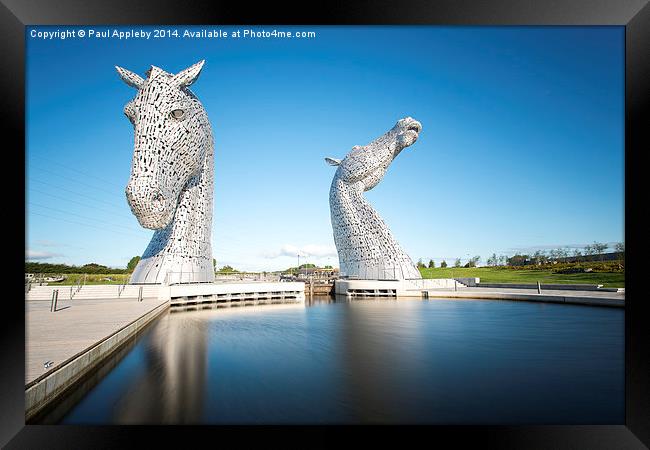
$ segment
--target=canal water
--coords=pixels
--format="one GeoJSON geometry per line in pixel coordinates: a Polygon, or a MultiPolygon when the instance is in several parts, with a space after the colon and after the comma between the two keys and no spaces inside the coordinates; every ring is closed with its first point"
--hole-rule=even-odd
{"type": "Polygon", "coordinates": [[[38,420],[42,423],[87,424],[313,424],[386,423],[471,424],[624,424],[624,310],[612,308],[486,300],[403,299],[333,300],[326,297],[301,305],[274,305],[167,312],[56,407],[38,420]]]}

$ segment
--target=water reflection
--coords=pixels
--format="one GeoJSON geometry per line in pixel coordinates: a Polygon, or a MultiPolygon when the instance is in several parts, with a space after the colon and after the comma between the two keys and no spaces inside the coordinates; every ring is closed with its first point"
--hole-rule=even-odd
{"type": "Polygon", "coordinates": [[[208,379],[207,367],[208,353],[208,328],[214,319],[243,314],[252,314],[272,310],[303,309],[304,305],[296,304],[239,307],[207,306],[176,308],[162,318],[151,331],[147,341],[144,364],[149,369],[138,379],[133,381],[131,386],[115,409],[114,418],[116,422],[124,424],[196,424],[201,422],[208,379]]]}
{"type": "Polygon", "coordinates": [[[207,375],[206,359],[207,355],[206,328],[209,322],[186,316],[184,320],[176,320],[167,313],[153,329],[147,342],[144,362],[148,370],[142,373],[138,379],[134,380],[130,388],[115,408],[115,420],[120,423],[175,423],[182,424],[199,422],[201,418],[203,391],[207,375]]]}
{"type": "Polygon", "coordinates": [[[348,313],[344,315],[341,336],[347,351],[341,352],[342,362],[341,366],[348,374],[348,397],[356,399],[352,404],[355,420],[362,422],[388,422],[403,419],[404,411],[398,407],[409,384],[409,375],[418,369],[418,361],[416,356],[421,348],[418,330],[418,307],[421,301],[409,299],[383,300],[382,310],[376,310],[376,299],[349,299],[348,313]],[[385,389],[391,385],[400,386],[400,389],[385,389]],[[386,362],[390,362],[390,370],[387,370],[386,362]]]}
{"type": "Polygon", "coordinates": [[[325,304],[329,304],[337,302],[337,301],[342,302],[346,301],[346,296],[340,296],[336,297],[327,295],[328,296],[322,295],[316,295],[312,296],[306,295],[305,300],[305,306],[309,307],[312,306],[325,304]]]}
{"type": "Polygon", "coordinates": [[[461,300],[348,300],[344,298],[314,297],[305,303],[178,311],[164,315],[144,333],[123,356],[106,364],[114,366],[78,391],[41,422],[142,424],[295,423],[623,423],[624,415],[623,311],[618,309],[512,302],[461,300]]]}

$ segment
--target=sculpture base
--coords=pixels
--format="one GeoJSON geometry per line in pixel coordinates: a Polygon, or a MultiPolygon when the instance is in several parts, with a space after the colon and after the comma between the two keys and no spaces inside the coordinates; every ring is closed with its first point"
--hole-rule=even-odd
{"type": "Polygon", "coordinates": [[[163,284],[192,283],[209,283],[214,282],[214,268],[211,259],[205,258],[193,258],[183,257],[176,255],[157,255],[152,257],[141,259],[129,280],[129,284],[163,284]]]}
{"type": "Polygon", "coordinates": [[[439,290],[450,290],[461,289],[476,283],[476,279],[468,278],[462,279],[423,279],[401,280],[371,280],[349,279],[340,279],[335,281],[335,293],[338,295],[369,297],[416,297],[420,298],[425,296],[424,292],[439,290]]]}
{"type": "Polygon", "coordinates": [[[217,283],[183,284],[160,287],[161,295],[169,298],[171,306],[207,306],[211,304],[218,306],[256,305],[279,303],[304,303],[305,299],[304,286],[306,285],[302,282],[242,282],[240,283],[217,283]]]}
{"type": "Polygon", "coordinates": [[[402,280],[421,279],[421,275],[418,269],[410,261],[406,259],[399,264],[384,264],[380,258],[361,261],[347,262],[344,260],[340,261],[340,267],[341,273],[353,278],[363,280],[402,280]]]}

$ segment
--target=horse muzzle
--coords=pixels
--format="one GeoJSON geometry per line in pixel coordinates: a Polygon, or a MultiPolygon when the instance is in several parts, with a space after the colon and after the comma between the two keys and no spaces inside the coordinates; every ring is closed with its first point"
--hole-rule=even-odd
{"type": "Polygon", "coordinates": [[[132,212],[136,217],[141,226],[145,228],[157,230],[166,227],[171,220],[173,213],[173,209],[168,197],[159,189],[153,189],[149,186],[135,183],[128,183],[126,190],[126,197],[132,212]]]}

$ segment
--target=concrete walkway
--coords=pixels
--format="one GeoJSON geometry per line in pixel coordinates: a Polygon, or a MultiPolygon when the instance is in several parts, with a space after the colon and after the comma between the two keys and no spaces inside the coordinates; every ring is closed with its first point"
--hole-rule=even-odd
{"type": "MultiPolygon", "coordinates": [[[[615,292],[592,290],[569,290],[561,289],[552,290],[542,289],[542,294],[552,295],[573,296],[588,296],[608,298],[618,298],[625,299],[625,292],[615,292]]],[[[490,292],[513,293],[520,293],[537,294],[537,289],[507,288],[499,288],[477,287],[468,287],[461,290],[465,292],[490,292]]]]}
{"type": "Polygon", "coordinates": [[[35,381],[58,369],[67,362],[83,353],[90,348],[168,301],[155,298],[145,298],[142,302],[132,299],[90,300],[59,300],[56,312],[50,312],[50,302],[38,301],[25,301],[26,348],[25,353],[25,383],[27,387],[35,381]],[[53,361],[48,368],[43,367],[46,361],[53,361]]]}
{"type": "Polygon", "coordinates": [[[625,292],[607,292],[590,290],[586,291],[572,290],[548,290],[542,289],[541,294],[538,294],[536,289],[506,288],[464,287],[457,290],[450,289],[428,290],[429,298],[468,298],[502,300],[509,300],[532,301],[562,303],[602,306],[624,307],[625,303],[625,292]]]}

